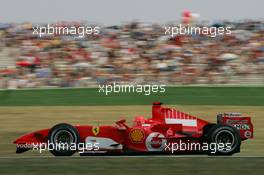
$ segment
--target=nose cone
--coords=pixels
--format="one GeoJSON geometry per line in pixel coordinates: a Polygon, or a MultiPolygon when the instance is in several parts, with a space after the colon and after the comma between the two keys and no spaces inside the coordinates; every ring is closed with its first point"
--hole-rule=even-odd
{"type": "Polygon", "coordinates": [[[49,129],[43,129],[45,130],[41,130],[34,132],[26,134],[16,139],[13,143],[16,144],[25,144],[40,143],[47,142],[48,135],[49,131],[49,129]]]}
{"type": "Polygon", "coordinates": [[[24,135],[16,139],[13,143],[16,144],[26,144],[31,142],[35,140],[34,133],[30,133],[25,135],[24,135]]]}

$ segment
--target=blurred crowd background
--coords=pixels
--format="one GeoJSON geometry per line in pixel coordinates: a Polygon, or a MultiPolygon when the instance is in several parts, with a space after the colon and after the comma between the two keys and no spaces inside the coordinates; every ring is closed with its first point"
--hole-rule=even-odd
{"type": "MultiPolygon", "coordinates": [[[[219,26],[231,26],[232,34],[218,36],[214,38],[203,35],[179,35],[172,38],[169,36],[164,35],[164,24],[153,24],[138,22],[134,22],[126,23],[114,26],[101,26],[100,35],[88,35],[83,38],[71,35],[47,36],[40,37],[32,35],[32,23],[24,23],[20,24],[8,23],[0,23],[0,88],[4,89],[29,88],[62,87],[91,87],[100,84],[108,84],[114,82],[120,82],[132,84],[152,84],[183,85],[196,84],[200,85],[209,84],[228,84],[233,85],[237,84],[254,85],[264,85],[264,20],[244,20],[242,21],[224,21],[217,23],[210,23],[202,22],[194,25],[221,27],[219,26]]],[[[58,22],[62,26],[70,26],[87,25],[85,22],[58,22]]]]}

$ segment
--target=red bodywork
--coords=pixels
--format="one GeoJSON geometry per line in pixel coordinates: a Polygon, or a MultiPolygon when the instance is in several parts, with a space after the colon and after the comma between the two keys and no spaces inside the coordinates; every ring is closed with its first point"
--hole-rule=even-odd
{"type": "MultiPolygon", "coordinates": [[[[134,123],[131,127],[126,125],[124,120],[117,121],[115,126],[102,126],[94,127],[90,125],[79,125],[73,126],[78,130],[80,137],[80,141],[85,143],[92,140],[105,143],[100,150],[116,151],[125,152],[123,151],[144,152],[150,152],[155,151],[164,152],[166,145],[177,142],[180,140],[185,140],[185,142],[201,142],[203,137],[206,133],[205,127],[214,124],[174,109],[162,106],[161,102],[155,102],[152,107],[152,117],[146,119],[143,117],[139,116],[134,119],[134,123]],[[94,128],[97,128],[97,132],[94,132],[94,128]],[[114,142],[116,144],[106,144],[114,142]]],[[[218,123],[225,124],[229,124],[237,128],[240,134],[242,140],[253,137],[253,126],[250,120],[250,117],[234,116],[220,114],[218,117],[218,123]]],[[[43,129],[23,136],[14,141],[17,146],[27,144],[33,144],[48,143],[48,134],[51,129],[43,129]]]]}

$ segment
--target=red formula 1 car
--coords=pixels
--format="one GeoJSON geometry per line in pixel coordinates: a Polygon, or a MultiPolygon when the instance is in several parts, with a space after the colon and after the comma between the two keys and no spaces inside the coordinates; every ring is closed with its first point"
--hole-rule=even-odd
{"type": "Polygon", "coordinates": [[[141,116],[135,118],[133,126],[128,126],[124,120],[117,121],[115,126],[100,126],[80,125],[74,126],[67,124],[58,124],[51,128],[37,131],[27,134],[14,141],[17,147],[17,153],[21,153],[31,149],[49,149],[52,154],[56,156],[70,156],[79,151],[83,155],[120,155],[157,154],[204,153],[210,155],[231,155],[240,151],[241,142],[245,140],[253,137],[253,127],[250,117],[243,116],[239,113],[225,113],[217,115],[217,123],[211,123],[193,116],[171,108],[165,107],[159,102],[154,102],[152,109],[152,117],[147,119],[141,116]]]}

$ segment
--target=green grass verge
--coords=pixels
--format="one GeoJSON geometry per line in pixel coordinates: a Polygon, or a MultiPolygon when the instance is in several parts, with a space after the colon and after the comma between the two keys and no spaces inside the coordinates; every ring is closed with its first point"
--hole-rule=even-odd
{"type": "Polygon", "coordinates": [[[53,89],[31,90],[6,90],[0,91],[0,106],[71,106],[94,105],[148,105],[155,101],[161,101],[166,104],[196,105],[236,105],[259,106],[264,106],[264,87],[167,87],[165,93],[152,93],[151,95],[147,95],[135,93],[112,93],[108,95],[98,92],[99,88],[75,89],[53,89]]]}
{"type": "Polygon", "coordinates": [[[247,174],[256,175],[262,174],[264,169],[263,167],[264,159],[262,158],[222,158],[202,157],[198,158],[166,157],[103,157],[86,157],[82,158],[37,158],[15,159],[15,158],[0,160],[0,174],[5,174],[14,175],[12,174],[24,175],[39,174],[37,175],[48,174],[52,175],[55,174],[62,174],[66,175],[71,174],[90,174],[107,175],[111,174],[120,175],[140,174],[144,175],[149,174],[154,175],[158,174],[187,175],[189,174],[206,175],[230,174],[235,175],[247,174]]]}

